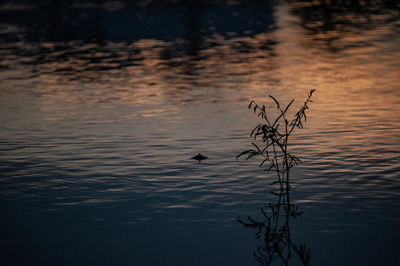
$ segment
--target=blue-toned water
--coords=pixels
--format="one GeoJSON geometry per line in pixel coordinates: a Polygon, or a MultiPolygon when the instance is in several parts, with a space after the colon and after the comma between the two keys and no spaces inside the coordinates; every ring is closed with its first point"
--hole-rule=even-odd
{"type": "MultiPolygon", "coordinates": [[[[251,147],[249,135],[258,121],[247,107],[251,99],[274,106],[267,98],[270,93],[284,103],[296,98],[293,111],[301,106],[310,89],[316,89],[304,129],[295,132],[289,148],[304,162],[293,171],[291,198],[304,213],[291,223],[292,240],[310,248],[311,265],[398,265],[397,244],[400,234],[400,41],[399,6],[389,1],[338,3],[327,6],[320,1],[289,1],[285,2],[237,1],[228,2],[192,1],[91,1],[39,2],[5,1],[0,7],[0,265],[259,265],[252,253],[263,240],[254,238],[255,231],[239,224],[236,217],[260,217],[260,207],[276,200],[269,185],[276,177],[258,168],[259,160],[236,160],[236,155],[251,147]],[[200,152],[210,158],[200,162],[189,159],[200,152]]],[[[303,265],[294,259],[289,265],[303,265]]],[[[281,265],[279,258],[271,265],[281,265]]]]}

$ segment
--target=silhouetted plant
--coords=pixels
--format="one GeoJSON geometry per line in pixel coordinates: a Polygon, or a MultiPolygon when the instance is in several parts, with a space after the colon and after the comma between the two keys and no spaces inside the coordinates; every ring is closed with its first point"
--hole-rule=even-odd
{"type": "Polygon", "coordinates": [[[247,154],[246,160],[254,156],[263,156],[263,161],[258,165],[262,168],[267,162],[268,166],[267,171],[275,171],[277,175],[278,179],[271,184],[279,184],[281,189],[282,188],[290,189],[290,169],[295,165],[302,161],[288,151],[288,145],[289,137],[296,128],[303,128],[303,119],[305,122],[307,118],[306,114],[312,95],[315,90],[313,88],[309,93],[303,105],[292,120],[288,120],[287,113],[294,100],[293,100],[284,108],[282,108],[278,101],[273,96],[269,95],[269,96],[274,102],[278,111],[278,115],[273,120],[267,113],[267,109],[265,105],[260,106],[255,101],[251,101],[249,105],[249,109],[253,109],[253,112],[263,119],[265,123],[258,124],[249,135],[255,139],[261,139],[264,145],[263,147],[259,147],[256,143],[252,143],[255,149],[250,149],[240,153],[237,158],[247,154]]]}
{"type": "Polygon", "coordinates": [[[303,128],[303,122],[307,120],[306,111],[311,100],[312,95],[315,90],[311,90],[308,95],[303,105],[295,115],[292,120],[287,120],[287,113],[294,100],[293,100],[283,109],[279,103],[273,96],[269,96],[273,101],[278,111],[278,115],[273,119],[267,114],[267,109],[265,105],[260,106],[254,101],[250,102],[249,107],[257,116],[262,118],[265,122],[257,125],[250,134],[251,137],[262,140],[263,146],[261,147],[252,142],[254,148],[245,151],[239,154],[236,158],[247,155],[246,160],[254,156],[262,156],[263,159],[259,166],[262,167],[265,165],[268,172],[273,171],[277,174],[277,180],[270,185],[279,184],[278,192],[270,192],[278,197],[276,203],[266,205],[260,210],[265,219],[260,222],[249,216],[246,223],[238,217],[238,222],[247,227],[253,228],[257,229],[256,238],[264,237],[264,241],[263,246],[258,246],[256,250],[253,254],[256,260],[262,265],[272,265],[273,261],[279,259],[283,265],[289,265],[289,261],[292,257],[293,251],[304,266],[310,264],[310,250],[303,244],[298,245],[294,244],[291,238],[290,227],[290,218],[295,219],[302,214],[298,206],[290,203],[290,168],[302,161],[288,151],[288,145],[289,137],[296,128],[303,128]]]}

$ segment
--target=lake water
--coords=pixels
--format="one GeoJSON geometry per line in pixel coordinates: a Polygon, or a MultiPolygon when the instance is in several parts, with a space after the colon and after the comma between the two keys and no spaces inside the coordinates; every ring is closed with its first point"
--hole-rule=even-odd
{"type": "MultiPolygon", "coordinates": [[[[398,241],[400,237],[400,10],[394,1],[352,1],[348,3],[325,5],[320,1],[289,1],[285,2],[239,1],[223,2],[191,1],[94,1],[36,2],[12,1],[0,5],[0,230],[0,265],[259,265],[252,254],[264,240],[255,238],[256,231],[237,223],[237,217],[259,216],[261,207],[276,200],[269,184],[277,178],[258,167],[260,159],[236,160],[236,155],[251,147],[250,133],[259,120],[246,108],[251,100],[273,107],[269,93],[285,104],[295,98],[293,110],[300,108],[310,89],[316,89],[304,129],[295,131],[289,148],[304,162],[295,168],[292,178],[291,199],[304,212],[291,225],[292,240],[307,245],[311,255],[311,265],[398,265],[398,241]],[[189,158],[200,152],[210,158],[199,163],[189,158]]],[[[303,265],[294,259],[289,265],[303,265]]],[[[272,265],[281,265],[278,257],[272,265]]]]}

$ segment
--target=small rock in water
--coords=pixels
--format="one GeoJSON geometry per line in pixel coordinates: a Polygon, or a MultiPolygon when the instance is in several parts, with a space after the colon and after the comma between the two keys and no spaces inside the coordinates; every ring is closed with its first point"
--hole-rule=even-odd
{"type": "Polygon", "coordinates": [[[208,158],[209,157],[203,156],[203,155],[199,153],[199,154],[191,158],[192,159],[198,160],[199,162],[208,158]]]}

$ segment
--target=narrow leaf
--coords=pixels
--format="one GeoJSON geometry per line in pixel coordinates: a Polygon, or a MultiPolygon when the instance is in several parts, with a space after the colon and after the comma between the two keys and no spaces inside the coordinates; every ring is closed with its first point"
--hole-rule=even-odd
{"type": "Polygon", "coordinates": [[[280,104],[279,103],[273,96],[269,95],[269,97],[273,99],[277,106],[277,110],[278,109],[280,108],[280,104]]]}

